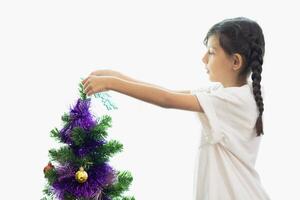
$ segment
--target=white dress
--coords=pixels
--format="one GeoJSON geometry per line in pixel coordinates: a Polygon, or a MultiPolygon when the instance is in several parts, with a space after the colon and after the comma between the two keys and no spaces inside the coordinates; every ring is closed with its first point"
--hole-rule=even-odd
{"type": "MultiPolygon", "coordinates": [[[[252,82],[248,80],[247,84],[240,87],[228,87],[224,88],[222,84],[218,82],[190,91],[191,94],[195,95],[204,111],[196,113],[199,118],[202,125],[201,139],[199,142],[199,147],[197,152],[196,163],[194,174],[194,189],[193,200],[271,200],[260,181],[260,177],[255,168],[255,163],[261,139],[264,136],[256,137],[255,123],[259,113],[252,91],[252,82]]],[[[261,86],[262,96],[264,99],[264,88],[261,86]]]]}

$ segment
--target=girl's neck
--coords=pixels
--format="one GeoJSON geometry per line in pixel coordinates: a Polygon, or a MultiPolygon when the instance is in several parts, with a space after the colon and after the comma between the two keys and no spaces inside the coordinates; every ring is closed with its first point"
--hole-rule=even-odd
{"type": "Polygon", "coordinates": [[[249,83],[248,82],[247,80],[242,80],[244,81],[234,82],[221,82],[224,88],[231,87],[241,87],[249,83]]]}

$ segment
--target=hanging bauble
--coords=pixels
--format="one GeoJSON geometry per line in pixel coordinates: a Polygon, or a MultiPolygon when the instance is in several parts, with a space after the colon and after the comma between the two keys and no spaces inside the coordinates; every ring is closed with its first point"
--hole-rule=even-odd
{"type": "Polygon", "coordinates": [[[80,167],[79,171],[77,171],[75,175],[75,179],[80,183],[82,183],[86,182],[88,178],[88,174],[87,173],[84,169],[83,167],[80,167]]]}
{"type": "Polygon", "coordinates": [[[44,167],[43,172],[46,173],[50,170],[52,170],[54,167],[50,161],[47,166],[44,167]]]}

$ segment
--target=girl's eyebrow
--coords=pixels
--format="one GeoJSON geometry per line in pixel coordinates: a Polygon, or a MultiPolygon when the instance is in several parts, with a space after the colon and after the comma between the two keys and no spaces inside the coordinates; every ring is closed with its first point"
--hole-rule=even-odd
{"type": "Polygon", "coordinates": [[[216,47],[212,46],[208,46],[208,48],[211,48],[216,50],[216,47]]]}

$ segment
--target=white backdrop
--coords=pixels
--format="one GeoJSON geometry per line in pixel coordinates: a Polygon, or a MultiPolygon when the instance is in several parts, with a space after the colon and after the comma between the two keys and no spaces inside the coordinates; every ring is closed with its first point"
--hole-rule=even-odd
{"type": "MultiPolygon", "coordinates": [[[[98,69],[113,69],[139,80],[159,85],[172,90],[196,89],[201,83],[207,83],[208,79],[201,59],[206,49],[202,41],[209,28],[215,23],[225,18],[244,16],[256,20],[263,28],[266,44],[266,53],[263,67],[262,82],[266,91],[264,118],[264,135],[260,148],[256,168],[267,192],[273,200],[290,199],[300,199],[296,184],[299,179],[299,129],[297,125],[299,118],[299,68],[298,64],[299,26],[299,14],[296,3],[288,0],[278,3],[255,0],[251,1],[202,1],[183,0],[177,1],[159,0],[95,1],[37,0],[17,1],[0,1],[0,14],[1,122],[1,143],[0,147],[1,159],[1,196],[5,199],[23,199],[34,200],[42,197],[42,190],[46,182],[43,176],[43,167],[48,163],[48,150],[58,145],[49,135],[50,130],[61,125],[60,118],[78,96],[78,84],[81,78],[98,69]]],[[[193,172],[196,149],[200,138],[201,125],[195,112],[162,108],[113,91],[109,91],[119,109],[110,112],[113,127],[109,129],[110,138],[119,140],[124,146],[124,151],[113,157],[111,164],[119,170],[128,170],[132,172],[134,180],[127,194],[135,196],[137,200],[167,199],[178,200],[192,200],[193,172]]],[[[94,111],[101,114],[105,111],[94,102],[94,111]]]]}

